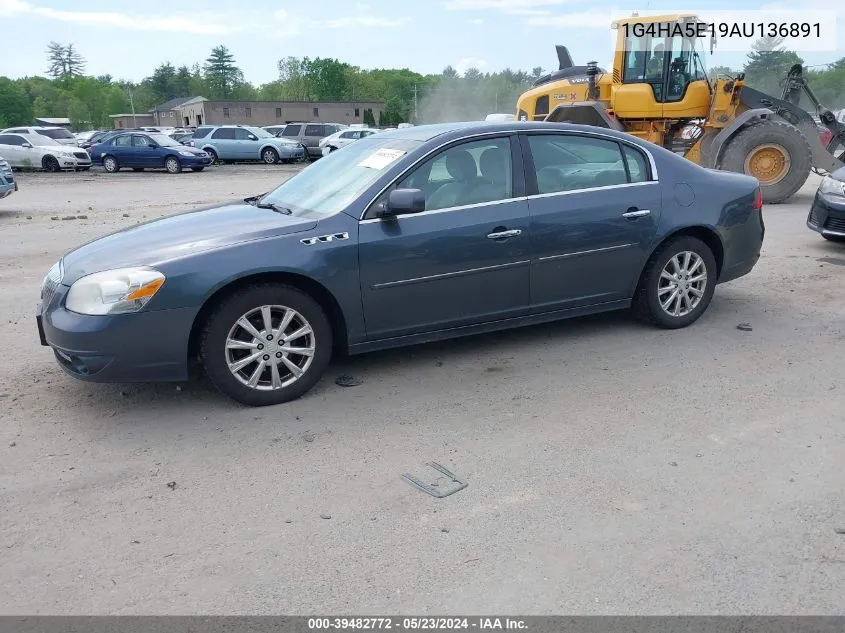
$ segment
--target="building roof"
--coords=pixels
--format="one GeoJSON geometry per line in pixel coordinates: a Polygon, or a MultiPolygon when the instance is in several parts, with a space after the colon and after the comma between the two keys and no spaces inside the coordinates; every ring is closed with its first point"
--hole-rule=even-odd
{"type": "Polygon", "coordinates": [[[152,112],[158,112],[174,110],[188,102],[198,98],[199,97],[180,97],[168,101],[153,108],[152,112]]]}
{"type": "Polygon", "coordinates": [[[123,113],[113,114],[109,115],[110,118],[129,117],[152,117],[151,113],[142,112],[140,113],[123,113]]]}
{"type": "Polygon", "coordinates": [[[39,123],[46,125],[56,125],[54,126],[70,125],[70,118],[62,118],[40,117],[36,117],[35,120],[38,124],[39,123]]]}

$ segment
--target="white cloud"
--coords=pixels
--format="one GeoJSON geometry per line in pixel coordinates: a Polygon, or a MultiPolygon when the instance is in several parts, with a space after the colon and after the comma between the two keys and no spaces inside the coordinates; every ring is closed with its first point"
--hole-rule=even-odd
{"type": "Polygon", "coordinates": [[[472,19],[468,20],[469,23],[475,25],[482,25],[484,24],[484,20],[480,18],[476,18],[478,19],[472,19]]]}
{"type": "Polygon", "coordinates": [[[394,28],[406,24],[410,21],[410,17],[393,18],[389,18],[373,16],[349,16],[339,18],[326,20],[323,24],[329,28],[341,28],[351,26],[358,26],[382,28],[394,28]]]}
{"type": "Polygon", "coordinates": [[[463,74],[471,68],[482,70],[486,68],[488,64],[485,60],[475,57],[466,57],[458,61],[454,66],[455,70],[460,74],[463,74]]]}
{"type": "Polygon", "coordinates": [[[371,7],[370,6],[361,2],[357,2],[356,5],[356,10],[361,11],[367,10],[371,7]]]}
{"type": "Polygon", "coordinates": [[[273,14],[274,19],[281,21],[287,19],[289,14],[288,13],[285,9],[277,9],[273,14]]]}
{"type": "Polygon", "coordinates": [[[612,12],[608,11],[587,11],[556,15],[529,17],[526,21],[528,25],[560,28],[592,28],[605,30],[609,33],[611,32],[612,12]]]}
{"type": "Polygon", "coordinates": [[[470,10],[497,10],[510,15],[538,15],[549,12],[542,7],[552,7],[567,4],[573,0],[447,0],[444,4],[445,9],[453,11],[470,10]]]}
{"type": "Polygon", "coordinates": [[[4,17],[14,14],[29,14],[68,23],[92,26],[102,26],[147,31],[171,31],[204,35],[219,35],[228,34],[241,30],[243,28],[224,23],[204,22],[193,16],[182,14],[144,17],[116,12],[65,11],[47,7],[41,7],[17,0],[0,0],[0,12],[4,17]]]}

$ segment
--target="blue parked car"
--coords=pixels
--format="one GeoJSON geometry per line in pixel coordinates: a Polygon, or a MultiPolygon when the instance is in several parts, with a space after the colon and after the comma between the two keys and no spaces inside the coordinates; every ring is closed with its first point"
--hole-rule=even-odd
{"type": "Polygon", "coordinates": [[[125,167],[138,171],[164,168],[170,173],[179,173],[185,168],[189,168],[193,171],[199,172],[212,163],[211,157],[204,151],[182,145],[167,135],[158,133],[128,132],[114,136],[105,142],[92,146],[89,151],[93,164],[102,165],[107,172],[114,173],[125,167]]]}
{"type": "Polygon", "coordinates": [[[744,174],[710,171],[658,146],[620,132],[590,126],[537,122],[431,124],[375,134],[325,156],[267,194],[159,219],[89,242],[62,257],[45,276],[36,318],[42,345],[51,347],[61,368],[78,379],[102,382],[186,380],[191,360],[199,359],[212,383],[233,399],[251,405],[269,405],[297,398],[317,384],[335,349],[355,353],[505,329],[628,307],[646,321],[667,329],[689,326],[705,313],[717,285],[748,274],[759,260],[764,234],[761,186],[744,174]]]}

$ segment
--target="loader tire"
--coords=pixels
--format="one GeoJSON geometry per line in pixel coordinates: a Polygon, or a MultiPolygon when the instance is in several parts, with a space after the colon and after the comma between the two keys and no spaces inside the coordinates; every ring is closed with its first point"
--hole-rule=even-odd
{"type": "Polygon", "coordinates": [[[784,121],[772,120],[764,120],[744,128],[734,136],[725,149],[721,169],[741,173],[755,177],[760,182],[764,203],[773,204],[784,202],[800,189],[806,181],[812,166],[811,149],[803,134],[794,126],[784,121]]]}

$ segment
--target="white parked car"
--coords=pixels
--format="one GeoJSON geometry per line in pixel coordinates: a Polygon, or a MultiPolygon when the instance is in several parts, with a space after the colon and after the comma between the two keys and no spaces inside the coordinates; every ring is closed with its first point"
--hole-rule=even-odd
{"type": "Polygon", "coordinates": [[[348,128],[334,133],[320,140],[319,145],[322,155],[324,156],[361,138],[377,133],[380,130],[369,128],[348,128]]]}
{"type": "Polygon", "coordinates": [[[0,132],[0,153],[14,168],[41,168],[51,172],[55,172],[63,170],[89,170],[92,163],[90,155],[81,148],[64,145],[50,138],[37,134],[16,134],[0,132]]]}
{"type": "Polygon", "coordinates": [[[76,136],[67,129],[62,127],[30,126],[17,126],[19,127],[8,128],[0,130],[0,134],[26,134],[30,135],[35,134],[45,136],[63,145],[79,146],[79,141],[76,136]]]}

